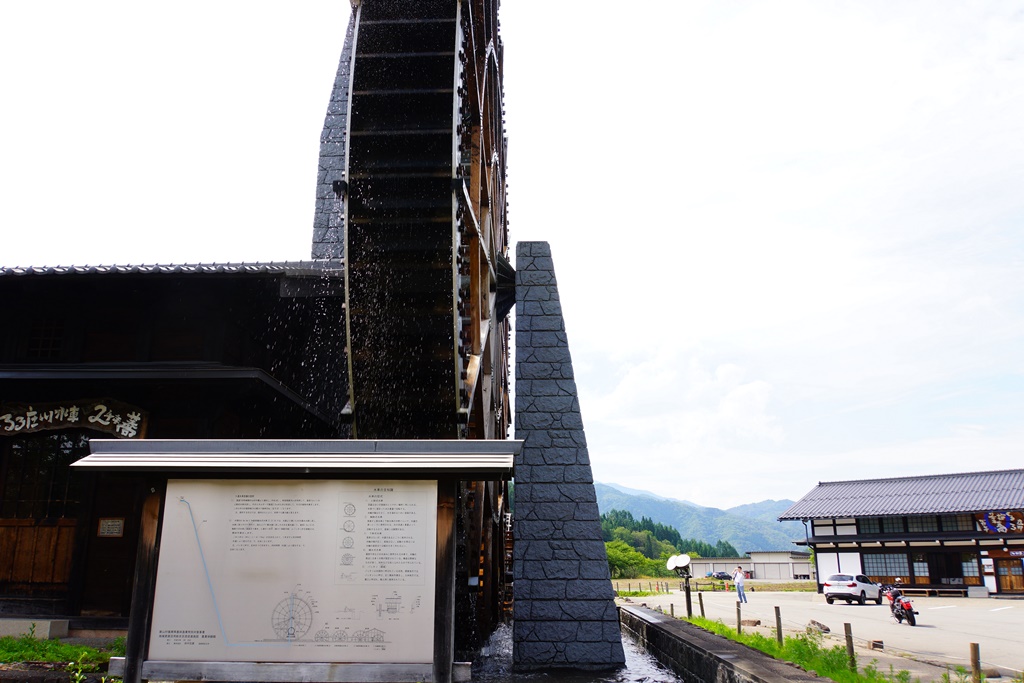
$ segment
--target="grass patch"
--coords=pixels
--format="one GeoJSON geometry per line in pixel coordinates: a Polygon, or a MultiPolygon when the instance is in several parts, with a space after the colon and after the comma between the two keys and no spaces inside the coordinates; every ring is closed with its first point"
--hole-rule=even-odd
{"type": "Polygon", "coordinates": [[[657,592],[637,590],[632,590],[628,591],[624,590],[622,591],[617,591],[616,593],[617,597],[646,597],[660,594],[657,592]]]}
{"type": "Polygon", "coordinates": [[[812,592],[816,593],[818,589],[815,581],[796,581],[761,583],[751,580],[747,580],[745,586],[747,591],[782,592],[812,592]]]}
{"type": "MultiPolygon", "coordinates": [[[[747,579],[745,583],[746,592],[817,592],[817,584],[813,581],[801,580],[797,581],[773,582],[751,580],[747,579]]],[[[630,580],[612,579],[613,588],[642,589],[648,584],[652,584],[652,588],[659,582],[674,591],[681,590],[682,581],[677,578],[649,578],[643,577],[639,580],[630,580]]],[[[691,590],[696,591],[724,591],[726,585],[726,581],[702,577],[696,577],[690,580],[691,590]]],[[[728,589],[734,591],[735,587],[730,580],[728,589]]]]}
{"type": "Polygon", "coordinates": [[[840,683],[911,683],[910,673],[905,670],[882,672],[877,669],[874,661],[861,669],[856,669],[856,657],[852,666],[844,645],[825,647],[820,633],[811,631],[793,636],[785,636],[781,649],[775,637],[770,637],[757,633],[740,633],[721,622],[695,616],[687,621],[701,628],[758,650],[775,658],[793,663],[806,670],[840,683]]]}
{"type": "Polygon", "coordinates": [[[28,633],[17,637],[9,636],[0,637],[0,663],[37,662],[61,662],[67,664],[76,664],[82,671],[95,671],[108,662],[111,656],[123,656],[125,651],[124,637],[116,639],[109,649],[98,649],[90,647],[65,643],[58,640],[42,640],[35,638],[33,629],[28,633]]]}

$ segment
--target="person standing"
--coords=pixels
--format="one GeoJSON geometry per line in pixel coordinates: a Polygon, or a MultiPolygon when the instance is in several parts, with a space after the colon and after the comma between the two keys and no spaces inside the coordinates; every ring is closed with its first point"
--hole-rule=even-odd
{"type": "Polygon", "coordinates": [[[742,569],[739,565],[733,575],[733,580],[735,584],[737,592],[737,598],[739,602],[744,603],[748,602],[745,595],[744,586],[745,575],[742,569]]]}

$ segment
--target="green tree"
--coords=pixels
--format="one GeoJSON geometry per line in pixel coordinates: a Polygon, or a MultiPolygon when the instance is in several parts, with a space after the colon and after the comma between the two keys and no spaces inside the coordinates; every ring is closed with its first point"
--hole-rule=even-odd
{"type": "Polygon", "coordinates": [[[636,578],[642,576],[669,576],[674,574],[668,572],[667,568],[662,560],[648,558],[624,541],[614,540],[605,544],[607,553],[610,573],[612,578],[636,578]]]}
{"type": "Polygon", "coordinates": [[[629,511],[614,509],[601,515],[602,538],[606,543],[615,540],[622,541],[647,557],[652,559],[661,557],[663,553],[695,553],[701,557],[738,557],[739,553],[730,543],[720,540],[713,545],[696,539],[683,539],[676,528],[652,521],[646,517],[636,520],[629,511]]]}

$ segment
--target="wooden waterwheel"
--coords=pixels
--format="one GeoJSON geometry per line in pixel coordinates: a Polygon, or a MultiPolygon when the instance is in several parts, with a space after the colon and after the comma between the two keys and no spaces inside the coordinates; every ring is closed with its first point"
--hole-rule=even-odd
{"type": "Polygon", "coordinates": [[[508,429],[506,303],[500,300],[509,278],[505,191],[505,149],[501,101],[501,48],[497,38],[497,2],[445,0],[364,0],[356,5],[349,102],[345,216],[346,318],[350,404],[357,438],[505,438],[508,429]]]}
{"type": "MultiPolygon", "coordinates": [[[[320,180],[336,194],[344,240],[349,407],[355,439],[507,439],[510,419],[508,311],[514,303],[513,272],[509,264],[505,182],[506,144],[502,103],[502,48],[498,35],[498,0],[362,0],[355,3],[339,80],[347,67],[347,92],[331,103],[344,117],[344,172],[320,180]]],[[[470,651],[493,629],[510,601],[510,562],[504,548],[508,496],[505,482],[461,482],[458,493],[457,650],[470,651]]]]}

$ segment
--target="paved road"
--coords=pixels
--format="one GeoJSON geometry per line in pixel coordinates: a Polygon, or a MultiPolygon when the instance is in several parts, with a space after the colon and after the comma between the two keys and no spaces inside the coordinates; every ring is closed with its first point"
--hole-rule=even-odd
{"type": "MultiPolygon", "coordinates": [[[[784,631],[802,631],[811,619],[829,626],[833,636],[842,642],[845,623],[850,623],[854,637],[860,646],[872,640],[883,640],[886,652],[901,652],[923,661],[970,668],[970,642],[979,643],[983,666],[1000,668],[1003,672],[1019,674],[1024,668],[1024,647],[1021,636],[1024,632],[1024,601],[1004,599],[912,597],[919,614],[916,628],[896,623],[891,617],[887,604],[877,605],[870,601],[864,606],[839,602],[829,606],[822,595],[810,593],[752,592],[748,591],[748,603],[742,606],[743,619],[759,619],[769,628],[775,625],[774,606],[780,606],[784,631]]],[[[734,626],[736,621],[735,593],[705,592],[703,596],[706,616],[734,626]]],[[[670,596],[661,595],[633,599],[634,603],[645,603],[651,607],[663,607],[667,613],[671,602],[677,615],[685,614],[685,599],[682,593],[674,591],[670,596]]],[[[697,595],[693,593],[693,610],[699,614],[697,595]]],[[[861,663],[870,661],[871,655],[861,655],[861,663]]]]}

